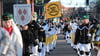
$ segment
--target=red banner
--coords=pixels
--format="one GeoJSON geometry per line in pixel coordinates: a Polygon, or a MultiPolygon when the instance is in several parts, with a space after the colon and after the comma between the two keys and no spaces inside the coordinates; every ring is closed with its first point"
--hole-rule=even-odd
{"type": "Polygon", "coordinates": [[[32,13],[34,16],[34,0],[32,0],[32,13]]]}

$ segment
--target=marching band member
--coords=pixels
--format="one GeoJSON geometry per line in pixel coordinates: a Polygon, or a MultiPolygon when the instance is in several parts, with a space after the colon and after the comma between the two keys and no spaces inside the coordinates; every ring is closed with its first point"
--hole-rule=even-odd
{"type": "Polygon", "coordinates": [[[5,29],[1,28],[1,25],[0,27],[0,56],[6,56],[10,54],[8,53],[10,42],[10,38],[9,34],[5,29]]]}
{"type": "Polygon", "coordinates": [[[46,40],[45,32],[42,27],[41,29],[40,27],[39,36],[39,46],[38,53],[39,51],[39,56],[44,56],[42,51],[44,50],[43,47],[44,47],[44,43],[46,40]]]}
{"type": "Polygon", "coordinates": [[[28,24],[30,32],[31,30],[32,32],[34,37],[32,38],[34,38],[33,41],[33,48],[32,46],[33,55],[39,56],[38,55],[38,47],[39,41],[38,36],[39,38],[38,32],[40,28],[40,27],[34,19],[33,21],[32,21],[28,24]]]}
{"type": "Polygon", "coordinates": [[[53,32],[54,32],[53,39],[53,49],[57,48],[56,47],[56,42],[57,38],[56,31],[57,33],[56,28],[54,25],[53,32]]]}
{"type": "Polygon", "coordinates": [[[82,18],[82,25],[79,26],[76,31],[75,41],[74,44],[77,45],[78,43],[79,49],[79,56],[85,56],[83,55],[90,56],[91,56],[91,51],[90,53],[91,47],[91,34],[90,29],[91,27],[89,23],[89,15],[83,15],[82,18]]]}
{"type": "Polygon", "coordinates": [[[71,47],[75,48],[74,45],[75,33],[78,25],[76,21],[75,22],[75,18],[72,23],[72,27],[71,34],[71,47]]]}
{"type": "Polygon", "coordinates": [[[100,56],[100,25],[98,23],[99,27],[99,28],[96,34],[96,36],[94,40],[95,41],[97,41],[92,44],[94,44],[94,48],[97,53],[96,52],[97,56],[100,56]]]}
{"type": "Polygon", "coordinates": [[[71,44],[71,27],[72,26],[68,25],[68,30],[66,32],[66,40],[68,44],[71,44]]]}
{"type": "Polygon", "coordinates": [[[54,39],[53,35],[55,32],[54,27],[53,29],[53,25],[49,28],[52,30],[48,32],[50,32],[51,39],[50,50],[51,52],[53,49],[53,37],[54,39]]]}
{"type": "Polygon", "coordinates": [[[49,25],[47,23],[43,23],[42,27],[45,32],[44,35],[45,33],[44,38],[44,39],[42,51],[42,56],[45,56],[46,54],[46,50],[49,54],[49,48],[45,48],[49,45],[46,45],[46,38],[49,37],[48,33],[49,25]]]}
{"type": "Polygon", "coordinates": [[[28,25],[26,25],[21,28],[23,28],[21,32],[23,40],[23,56],[30,56],[32,54],[32,50],[33,40],[34,36],[33,38],[33,33],[28,29],[28,25]]]}
{"type": "Polygon", "coordinates": [[[50,27],[46,33],[46,50],[47,54],[50,54],[50,47],[51,41],[51,37],[50,32],[51,30],[50,27]]]}
{"type": "Polygon", "coordinates": [[[10,36],[10,40],[11,40],[8,52],[8,55],[5,56],[22,56],[23,52],[23,50],[22,37],[20,31],[16,25],[13,20],[13,15],[9,13],[5,13],[3,16],[3,23],[4,29],[8,31],[10,36]]]}
{"type": "Polygon", "coordinates": [[[57,26],[57,29],[58,33],[56,34],[60,34],[61,32],[61,27],[59,23],[57,26]]]}

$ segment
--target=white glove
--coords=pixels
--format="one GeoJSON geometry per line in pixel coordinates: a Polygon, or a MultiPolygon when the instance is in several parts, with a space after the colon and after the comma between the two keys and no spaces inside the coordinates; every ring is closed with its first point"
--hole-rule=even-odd
{"type": "Polygon", "coordinates": [[[91,37],[91,36],[90,32],[89,34],[86,35],[90,37],[91,37]]]}

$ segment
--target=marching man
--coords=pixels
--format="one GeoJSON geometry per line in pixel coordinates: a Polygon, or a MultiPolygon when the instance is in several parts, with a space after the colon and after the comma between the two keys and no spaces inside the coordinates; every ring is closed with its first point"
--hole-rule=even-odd
{"type": "Polygon", "coordinates": [[[91,35],[90,31],[91,27],[89,23],[89,15],[83,15],[82,18],[82,25],[79,25],[79,26],[76,31],[75,41],[74,44],[77,45],[78,45],[79,49],[79,56],[85,56],[83,55],[90,56],[91,56],[91,51],[90,53],[91,47],[91,35]]]}
{"type": "Polygon", "coordinates": [[[8,53],[10,42],[10,38],[9,34],[6,30],[1,27],[0,28],[0,56],[4,56],[8,55],[8,53]]]}
{"type": "Polygon", "coordinates": [[[18,28],[14,22],[13,21],[13,15],[9,13],[5,13],[3,16],[3,26],[5,30],[9,33],[10,37],[10,43],[8,53],[9,54],[4,56],[22,56],[23,50],[22,37],[20,32],[18,28]]]}
{"type": "Polygon", "coordinates": [[[50,36],[48,34],[49,25],[47,23],[43,23],[42,27],[45,32],[44,34],[45,34],[45,41],[43,42],[43,48],[42,48],[42,56],[45,56],[46,55],[46,51],[49,52],[49,48],[46,47],[49,47],[49,45],[46,45],[46,43],[47,41],[46,41],[46,38],[48,38],[50,36]],[[47,49],[46,48],[47,48],[47,49]]]}
{"type": "Polygon", "coordinates": [[[96,37],[94,41],[98,42],[96,43],[94,43],[94,49],[96,50],[97,54],[97,56],[100,56],[100,26],[99,24],[99,28],[96,34],[96,37]]]}
{"type": "Polygon", "coordinates": [[[68,28],[68,30],[66,32],[66,40],[68,44],[71,44],[71,27],[69,23],[68,28]]]}

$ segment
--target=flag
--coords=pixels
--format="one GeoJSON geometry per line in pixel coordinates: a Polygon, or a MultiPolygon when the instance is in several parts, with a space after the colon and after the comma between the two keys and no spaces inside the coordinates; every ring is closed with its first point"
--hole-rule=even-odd
{"type": "Polygon", "coordinates": [[[23,26],[29,23],[31,19],[31,5],[29,4],[14,4],[13,8],[14,10],[13,9],[14,13],[14,19],[16,22],[17,23],[23,26]]]}
{"type": "Polygon", "coordinates": [[[57,2],[52,2],[48,3],[45,5],[46,15],[46,19],[57,17],[61,17],[61,4],[58,0],[57,2]]]}

